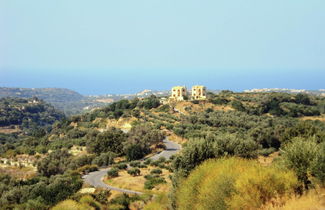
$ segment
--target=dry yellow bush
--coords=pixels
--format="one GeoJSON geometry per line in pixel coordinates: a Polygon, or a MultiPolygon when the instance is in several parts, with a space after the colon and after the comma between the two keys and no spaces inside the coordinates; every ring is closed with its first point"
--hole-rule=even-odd
{"type": "Polygon", "coordinates": [[[218,209],[257,209],[274,198],[293,194],[298,182],[293,172],[281,170],[272,166],[266,167],[261,166],[257,161],[234,158],[226,159],[209,160],[205,162],[192,172],[188,178],[181,183],[177,195],[177,208],[186,210],[191,209],[203,210],[218,209]]]}
{"type": "Polygon", "coordinates": [[[81,204],[73,200],[67,200],[63,201],[59,203],[51,209],[54,210],[93,210],[94,208],[84,204],[81,204]]]}
{"type": "Polygon", "coordinates": [[[283,171],[273,167],[263,167],[256,165],[247,169],[240,175],[236,181],[235,186],[236,191],[229,202],[230,209],[257,209],[269,201],[275,198],[284,196],[294,194],[294,189],[298,186],[298,182],[293,172],[283,171]]]}
{"type": "Polygon", "coordinates": [[[308,192],[302,196],[294,196],[290,198],[283,202],[284,204],[280,205],[278,204],[282,204],[279,202],[275,203],[269,203],[262,209],[265,210],[321,210],[325,209],[325,189],[318,189],[316,190],[312,190],[308,192]]]}

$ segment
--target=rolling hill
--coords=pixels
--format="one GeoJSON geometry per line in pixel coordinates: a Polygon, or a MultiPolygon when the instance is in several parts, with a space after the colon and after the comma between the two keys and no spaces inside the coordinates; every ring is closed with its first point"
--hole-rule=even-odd
{"type": "Polygon", "coordinates": [[[67,115],[79,114],[84,110],[90,109],[93,107],[98,107],[103,105],[107,103],[99,102],[91,98],[82,95],[75,91],[69,89],[61,88],[16,88],[0,87],[0,98],[8,97],[29,98],[36,97],[45,101],[51,104],[56,108],[62,111],[67,115]]]}

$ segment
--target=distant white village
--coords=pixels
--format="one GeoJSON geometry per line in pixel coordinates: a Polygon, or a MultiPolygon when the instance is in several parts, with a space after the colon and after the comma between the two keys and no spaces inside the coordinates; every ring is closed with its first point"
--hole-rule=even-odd
{"type": "Polygon", "coordinates": [[[299,93],[303,93],[307,91],[308,90],[302,89],[295,89],[279,88],[261,88],[263,89],[258,89],[244,90],[244,92],[249,92],[247,93],[252,92],[284,92],[299,93]]]}

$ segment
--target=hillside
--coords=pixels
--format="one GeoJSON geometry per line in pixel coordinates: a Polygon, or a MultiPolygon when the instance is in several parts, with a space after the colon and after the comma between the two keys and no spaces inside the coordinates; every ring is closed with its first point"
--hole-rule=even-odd
{"type": "Polygon", "coordinates": [[[10,144],[16,142],[22,141],[31,136],[39,137],[44,135],[51,130],[52,124],[57,121],[63,120],[66,116],[62,112],[57,110],[51,105],[35,97],[26,99],[20,98],[13,98],[7,97],[5,98],[0,98],[0,144],[10,144]]]}
{"type": "MultiPolygon", "coordinates": [[[[118,209],[167,209],[171,204],[177,209],[193,209],[192,202],[187,199],[201,201],[196,204],[202,209],[217,204],[226,209],[245,205],[249,209],[257,209],[264,205],[269,206],[282,206],[315,188],[325,182],[324,154],[325,124],[323,120],[325,97],[302,94],[274,93],[234,93],[230,91],[223,91],[218,94],[209,93],[207,101],[161,102],[160,98],[153,96],[143,99],[121,100],[89,112],[55,122],[49,130],[38,135],[22,134],[18,136],[11,135],[3,136],[6,140],[0,148],[0,155],[4,174],[10,174],[14,170],[21,175],[23,170],[31,170],[35,172],[33,182],[18,182],[19,177],[6,178],[0,176],[0,180],[6,180],[10,187],[4,186],[0,189],[0,205],[24,208],[28,205],[38,205],[45,209],[57,205],[56,209],[62,209],[66,205],[82,206],[86,208],[96,205],[98,209],[114,206],[118,209]],[[81,176],[105,166],[104,182],[111,186],[144,193],[144,196],[125,195],[111,190],[111,194],[82,182],[81,176]],[[170,160],[162,158],[154,161],[142,159],[156,154],[164,149],[163,139],[166,135],[170,141],[176,141],[182,144],[182,151],[170,160]],[[23,193],[25,197],[12,199],[10,195],[23,193]],[[250,197],[249,189],[253,189],[254,196],[250,197]],[[204,177],[214,177],[207,181],[204,177]],[[199,192],[196,196],[192,191],[199,192]],[[18,140],[11,141],[12,137],[18,140]],[[244,183],[253,183],[252,186],[244,183]]],[[[317,205],[322,205],[318,199],[314,199],[317,205]]]]}
{"type": "Polygon", "coordinates": [[[60,102],[75,101],[79,101],[85,98],[84,97],[84,96],[74,91],[68,89],[58,88],[12,88],[0,87],[0,98],[5,97],[12,97],[27,98],[36,97],[44,100],[51,103],[52,102],[60,102]]]}
{"type": "Polygon", "coordinates": [[[103,103],[84,96],[74,91],[68,89],[60,88],[14,88],[0,87],[0,98],[7,97],[29,98],[36,97],[45,101],[51,104],[56,108],[64,112],[68,115],[77,114],[81,113],[86,109],[90,109],[94,107],[100,107],[108,103],[103,103]]]}
{"type": "Polygon", "coordinates": [[[52,125],[55,121],[63,119],[65,117],[63,113],[58,111],[51,105],[35,97],[30,99],[12,98],[6,97],[8,98],[0,98],[0,127],[9,126],[18,126],[22,128],[22,129],[26,128],[42,126],[48,125],[52,125]]]}
{"type": "Polygon", "coordinates": [[[165,96],[169,94],[169,91],[157,91],[145,90],[139,93],[121,94],[94,95],[88,96],[82,95],[75,91],[69,89],[61,88],[16,88],[0,87],[0,98],[9,97],[25,98],[29,98],[36,97],[45,101],[51,104],[56,108],[62,111],[69,116],[86,112],[99,107],[102,107],[113,102],[126,99],[130,100],[137,97],[140,98],[146,98],[152,95],[161,96],[165,96]]]}
{"type": "Polygon", "coordinates": [[[268,93],[272,92],[287,93],[295,94],[300,93],[308,94],[317,95],[325,96],[325,91],[324,89],[314,90],[296,89],[277,88],[276,88],[265,88],[261,89],[258,89],[244,90],[244,92],[251,93],[268,93]]]}

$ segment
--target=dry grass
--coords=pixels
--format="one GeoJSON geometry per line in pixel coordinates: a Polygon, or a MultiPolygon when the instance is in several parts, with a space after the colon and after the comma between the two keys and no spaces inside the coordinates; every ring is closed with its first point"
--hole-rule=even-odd
{"type": "Polygon", "coordinates": [[[21,130],[16,126],[15,128],[7,127],[0,127],[0,133],[8,134],[21,132],[21,130]]]}
{"type": "Polygon", "coordinates": [[[62,201],[52,208],[50,209],[53,210],[91,210],[95,209],[95,208],[88,205],[86,203],[82,204],[77,202],[73,200],[65,200],[63,201],[62,201]]]}
{"type": "Polygon", "coordinates": [[[71,122],[70,125],[71,126],[75,128],[78,127],[78,123],[76,122],[71,122]]]}
{"type": "Polygon", "coordinates": [[[83,188],[79,190],[79,193],[93,193],[97,190],[95,188],[91,187],[87,188],[83,188]]]}
{"type": "Polygon", "coordinates": [[[320,116],[307,116],[299,118],[302,120],[311,120],[315,121],[318,120],[324,122],[325,122],[325,114],[324,114],[320,116]]]}
{"type": "Polygon", "coordinates": [[[183,144],[187,142],[188,140],[185,138],[181,138],[183,137],[178,136],[173,132],[166,129],[165,131],[167,135],[169,140],[175,142],[179,144],[183,144]]]}
{"type": "Polygon", "coordinates": [[[4,157],[2,158],[0,158],[1,164],[3,167],[10,166],[16,166],[29,167],[34,168],[34,165],[38,159],[39,158],[40,158],[45,155],[41,155],[38,154],[34,155],[29,155],[25,154],[15,155],[9,153],[11,153],[9,149],[4,155],[4,157]]]}
{"type": "Polygon", "coordinates": [[[118,157],[114,158],[114,161],[115,163],[124,162],[126,161],[126,157],[124,156],[120,157],[118,157]]]}
{"type": "Polygon", "coordinates": [[[5,166],[1,165],[0,168],[0,174],[5,174],[9,175],[18,179],[20,179],[24,180],[29,179],[35,176],[36,175],[36,171],[35,168],[31,167],[25,167],[21,168],[14,166],[5,166]]]}
{"type": "Polygon", "coordinates": [[[151,149],[151,153],[145,156],[144,158],[147,159],[153,156],[158,153],[162,152],[164,149],[162,147],[158,147],[158,144],[157,144],[150,146],[151,149]]]}
{"type": "Polygon", "coordinates": [[[143,186],[144,186],[145,178],[142,176],[138,176],[134,177],[129,175],[125,170],[119,172],[119,176],[118,177],[105,179],[104,182],[112,186],[124,189],[134,190],[135,191],[139,191],[143,192],[144,191],[143,186]]]}
{"type": "Polygon", "coordinates": [[[145,202],[140,200],[138,201],[132,202],[129,206],[130,210],[140,210],[144,209],[145,205],[145,202]]]}
{"type": "Polygon", "coordinates": [[[84,155],[87,154],[87,151],[85,146],[73,146],[69,151],[69,153],[73,155],[74,156],[84,155]]]}
{"type": "Polygon", "coordinates": [[[180,101],[182,102],[177,102],[175,108],[184,114],[189,114],[189,112],[203,112],[207,109],[210,108],[216,111],[229,111],[233,110],[233,108],[229,106],[220,105],[216,105],[211,103],[205,102],[204,101],[199,104],[193,104],[192,102],[186,101],[180,101]],[[186,111],[189,109],[190,109],[190,111],[186,111]]]}
{"type": "Polygon", "coordinates": [[[123,194],[122,192],[118,192],[118,191],[111,190],[110,192],[111,194],[108,199],[108,201],[110,201],[114,199],[123,194]]]}
{"type": "Polygon", "coordinates": [[[109,98],[105,99],[107,98],[102,98],[104,99],[98,99],[94,101],[105,103],[110,103],[114,102],[114,100],[109,98]]]}
{"type": "Polygon", "coordinates": [[[132,126],[131,127],[132,122],[138,120],[134,117],[130,117],[132,118],[120,118],[119,120],[111,119],[107,119],[106,126],[106,128],[113,127],[119,128],[123,130],[130,130],[132,126]]]}
{"type": "Polygon", "coordinates": [[[267,210],[324,210],[325,208],[325,188],[321,188],[323,189],[312,190],[306,194],[300,197],[296,196],[287,200],[283,202],[278,201],[274,201],[270,204],[267,205],[262,209],[267,210]],[[282,203],[282,205],[280,204],[278,203],[282,203]]]}
{"type": "Polygon", "coordinates": [[[169,201],[167,193],[161,193],[159,194],[158,194],[149,202],[145,205],[143,209],[146,210],[166,210],[171,208],[168,208],[169,201]]]}
{"type": "Polygon", "coordinates": [[[277,158],[279,156],[279,152],[275,152],[266,157],[264,156],[258,156],[258,160],[260,164],[264,166],[268,166],[271,165],[271,164],[275,158],[277,158]]]}
{"type": "MultiPolygon", "coordinates": [[[[119,176],[114,178],[106,178],[105,177],[104,182],[111,186],[126,189],[142,192],[147,192],[144,188],[144,184],[146,180],[143,176],[150,174],[150,171],[156,167],[149,166],[148,168],[141,168],[141,175],[139,176],[132,176],[128,174],[126,170],[120,170],[119,172],[119,176]]],[[[169,171],[165,169],[161,169],[163,173],[162,172],[161,176],[164,177],[167,182],[167,184],[161,184],[156,186],[152,191],[155,192],[168,192],[170,188],[170,181],[168,177],[169,177],[170,173],[169,171]]]]}
{"type": "Polygon", "coordinates": [[[216,111],[222,111],[226,112],[229,111],[233,111],[234,110],[231,106],[219,105],[212,105],[212,107],[211,108],[216,111]]]}

